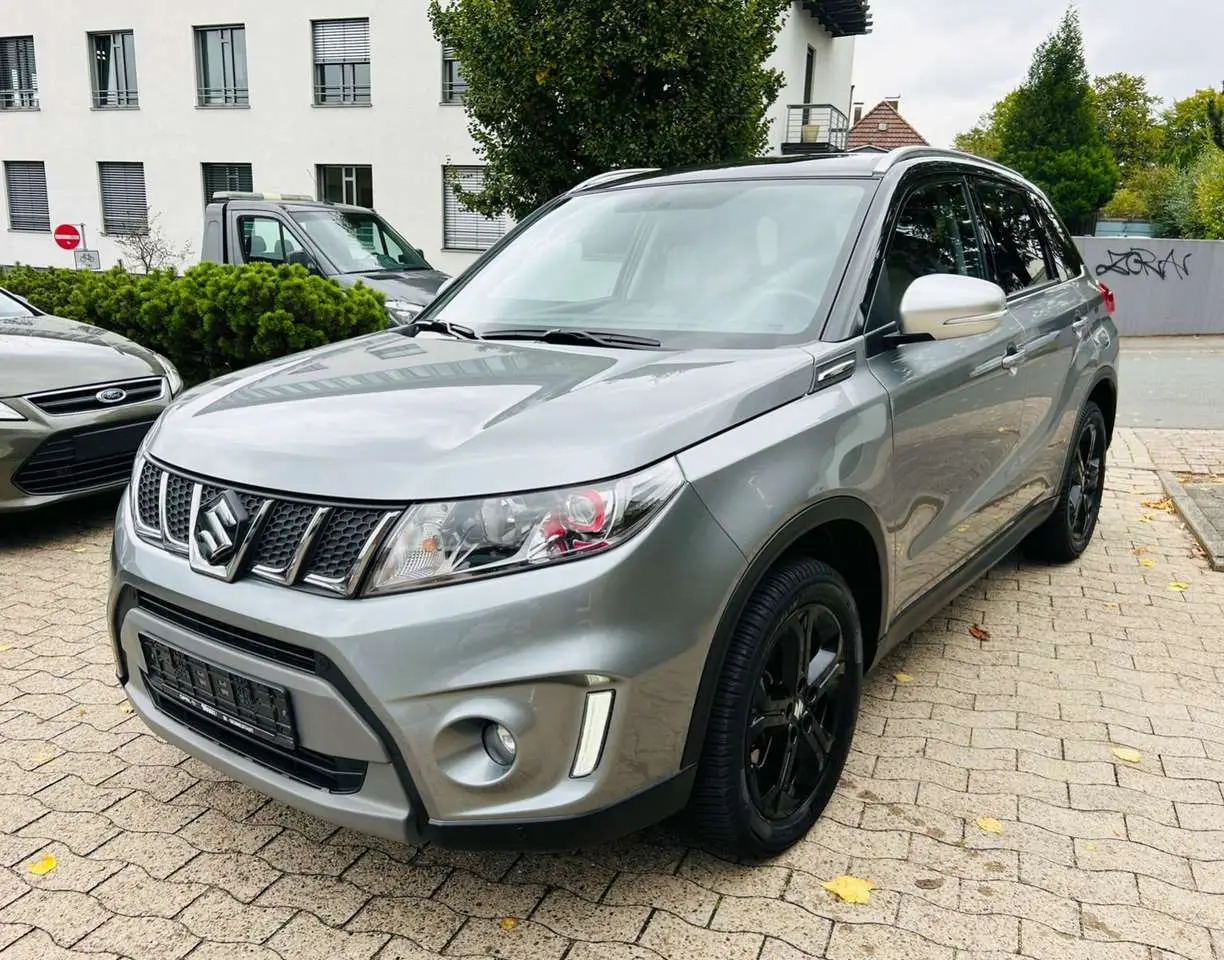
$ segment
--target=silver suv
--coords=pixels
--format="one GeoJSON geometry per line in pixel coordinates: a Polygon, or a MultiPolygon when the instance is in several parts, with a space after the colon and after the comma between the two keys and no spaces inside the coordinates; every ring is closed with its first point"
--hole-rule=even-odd
{"type": "Polygon", "coordinates": [[[865,671],[1016,545],[1049,562],[1073,561],[1089,544],[1097,519],[1116,402],[1118,341],[1109,293],[1093,281],[1044,195],[1012,171],[955,153],[913,148],[881,156],[842,156],[673,173],[630,171],[587,182],[531,215],[408,325],[234,373],[181,395],[147,436],[117,518],[109,615],[119,676],[134,707],[161,736],[231,775],[314,815],[378,835],[473,847],[569,848],[636,829],[684,809],[703,842],[746,857],[774,855],[802,837],[828,803],[851,743],[865,671]]]}

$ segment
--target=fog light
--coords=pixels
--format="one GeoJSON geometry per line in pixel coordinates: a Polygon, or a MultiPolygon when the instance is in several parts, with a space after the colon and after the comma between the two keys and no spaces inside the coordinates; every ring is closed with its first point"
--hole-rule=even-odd
{"type": "Polygon", "coordinates": [[[600,760],[613,702],[614,692],[610,690],[590,692],[586,696],[579,740],[571,771],[571,778],[580,778],[590,775],[596,768],[600,760]]]}
{"type": "Polygon", "coordinates": [[[502,766],[510,766],[514,761],[517,750],[517,745],[514,735],[504,726],[497,723],[487,723],[483,731],[483,741],[486,751],[492,760],[502,766]]]}

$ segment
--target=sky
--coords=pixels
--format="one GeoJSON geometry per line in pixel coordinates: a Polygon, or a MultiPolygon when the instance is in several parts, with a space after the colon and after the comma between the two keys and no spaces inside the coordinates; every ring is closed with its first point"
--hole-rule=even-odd
{"type": "MultiPolygon", "coordinates": [[[[874,22],[873,33],[856,40],[854,68],[855,100],[864,102],[867,111],[885,97],[900,96],[902,115],[934,146],[950,146],[953,136],[974,126],[978,117],[1023,80],[1035,49],[1056,27],[1068,4],[1063,0],[869,0],[874,22]]],[[[1218,89],[1224,81],[1224,1],[1209,0],[1079,0],[1088,69],[1093,76],[1122,71],[1146,75],[1151,92],[1170,101],[1211,85],[1218,89]]]]}

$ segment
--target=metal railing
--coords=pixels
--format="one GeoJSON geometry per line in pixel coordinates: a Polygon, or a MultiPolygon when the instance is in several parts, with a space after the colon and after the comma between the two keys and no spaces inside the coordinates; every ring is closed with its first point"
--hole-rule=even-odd
{"type": "Polygon", "coordinates": [[[789,152],[839,152],[845,150],[850,126],[847,115],[835,106],[828,104],[788,104],[786,129],[783,144],[789,152]]]}
{"type": "Polygon", "coordinates": [[[39,108],[38,87],[0,87],[0,110],[34,110],[39,108]]]}

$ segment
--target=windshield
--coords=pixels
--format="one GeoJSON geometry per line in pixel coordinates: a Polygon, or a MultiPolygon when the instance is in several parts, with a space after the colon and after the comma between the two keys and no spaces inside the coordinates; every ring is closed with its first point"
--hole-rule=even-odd
{"type": "Polygon", "coordinates": [[[500,328],[582,329],[652,336],[666,347],[767,346],[813,339],[835,289],[848,239],[874,184],[870,180],[788,179],[647,185],[572,197],[527,227],[443,302],[434,317],[493,335],[500,328]]]}
{"type": "Polygon", "coordinates": [[[292,211],[292,217],[335,266],[340,273],[359,273],[390,270],[395,271],[431,269],[426,260],[410,245],[374,213],[334,209],[292,211]]]}
{"type": "Polygon", "coordinates": [[[12,297],[5,291],[0,288],[0,318],[28,318],[36,315],[21,303],[12,297]]]}

